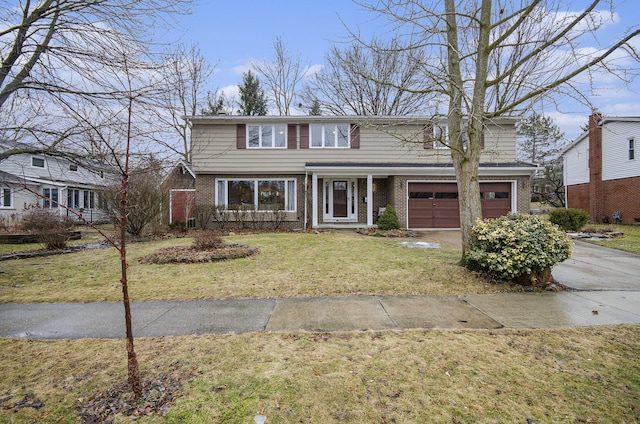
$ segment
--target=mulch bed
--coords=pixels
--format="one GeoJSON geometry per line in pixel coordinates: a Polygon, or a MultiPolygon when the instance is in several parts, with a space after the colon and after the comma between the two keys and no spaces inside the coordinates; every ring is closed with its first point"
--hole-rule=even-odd
{"type": "Polygon", "coordinates": [[[165,264],[196,263],[204,263],[222,261],[250,257],[258,253],[260,249],[242,245],[233,244],[220,247],[215,249],[199,250],[193,247],[172,247],[161,249],[145,256],[139,260],[140,263],[147,264],[165,264]]]}

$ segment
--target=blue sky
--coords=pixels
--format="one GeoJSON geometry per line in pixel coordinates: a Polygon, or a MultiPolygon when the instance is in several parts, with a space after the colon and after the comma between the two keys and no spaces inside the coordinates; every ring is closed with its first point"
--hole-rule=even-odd
{"type": "MultiPolygon", "coordinates": [[[[299,53],[302,60],[312,65],[322,65],[325,55],[332,43],[343,41],[348,34],[345,24],[351,30],[361,30],[369,36],[373,31],[381,34],[386,31],[380,20],[349,0],[241,0],[213,1],[201,0],[195,7],[193,14],[180,18],[179,24],[183,33],[181,40],[184,44],[196,43],[206,58],[217,68],[211,82],[212,89],[222,89],[227,93],[232,92],[234,86],[241,82],[242,73],[250,69],[252,62],[272,58],[275,38],[280,36],[288,52],[292,54],[299,53]]],[[[640,116],[640,81],[636,81],[633,91],[604,89],[590,100],[607,116],[640,116]]],[[[551,105],[543,111],[551,115],[570,140],[580,135],[580,125],[585,123],[590,111],[587,107],[566,101],[561,106],[561,112],[551,105]]],[[[607,37],[615,37],[621,34],[628,28],[640,24],[640,2],[636,0],[617,0],[616,5],[616,22],[607,25],[607,37]]],[[[640,49],[640,40],[636,40],[635,46],[640,49]]],[[[585,4],[581,0],[576,4],[585,4]]]]}

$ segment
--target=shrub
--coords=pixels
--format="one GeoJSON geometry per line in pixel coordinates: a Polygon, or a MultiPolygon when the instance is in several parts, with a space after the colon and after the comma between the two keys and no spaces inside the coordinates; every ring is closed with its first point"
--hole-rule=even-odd
{"type": "Polygon", "coordinates": [[[553,265],[570,257],[572,242],[566,235],[553,224],[536,216],[521,214],[513,214],[491,220],[478,220],[472,229],[472,241],[470,250],[465,257],[468,268],[488,271],[492,275],[504,280],[513,280],[518,279],[520,283],[544,285],[551,280],[550,269],[553,265]]]}
{"type": "Polygon", "coordinates": [[[400,229],[400,224],[395,210],[389,203],[386,207],[385,212],[379,218],[377,222],[378,228],[382,230],[387,230],[400,229]]]}
{"type": "Polygon", "coordinates": [[[193,215],[195,219],[196,223],[200,229],[204,230],[208,227],[209,223],[213,221],[215,214],[215,205],[199,204],[194,207],[193,211],[193,215]]]}
{"type": "Polygon", "coordinates": [[[195,250],[202,251],[218,249],[225,246],[225,244],[221,237],[215,233],[211,231],[205,231],[198,234],[194,236],[194,242],[193,246],[195,250]]]}
{"type": "Polygon", "coordinates": [[[566,208],[559,209],[556,209],[549,212],[549,221],[559,226],[563,231],[578,231],[588,222],[590,217],[588,213],[582,209],[566,208]]]}
{"type": "Polygon", "coordinates": [[[38,240],[49,250],[63,249],[67,247],[67,244],[71,237],[70,231],[74,228],[74,223],[71,218],[53,213],[43,209],[32,209],[24,213],[20,226],[21,229],[37,236],[38,240]]]}
{"type": "Polygon", "coordinates": [[[179,220],[174,220],[173,222],[169,224],[169,229],[172,231],[180,232],[184,233],[187,232],[187,224],[185,221],[179,220]]]}

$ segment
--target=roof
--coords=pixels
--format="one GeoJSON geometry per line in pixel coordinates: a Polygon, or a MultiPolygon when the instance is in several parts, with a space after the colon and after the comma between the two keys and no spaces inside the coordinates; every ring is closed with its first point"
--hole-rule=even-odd
{"type": "MultiPolygon", "coordinates": [[[[310,123],[321,123],[325,122],[338,123],[358,123],[362,125],[398,125],[425,124],[431,122],[446,122],[446,116],[369,116],[347,115],[288,115],[280,116],[276,115],[258,116],[228,115],[199,115],[186,117],[186,119],[194,123],[205,124],[226,124],[249,123],[297,124],[310,123]]],[[[493,118],[490,122],[497,124],[514,124],[518,122],[520,118],[512,117],[493,118]]]]}

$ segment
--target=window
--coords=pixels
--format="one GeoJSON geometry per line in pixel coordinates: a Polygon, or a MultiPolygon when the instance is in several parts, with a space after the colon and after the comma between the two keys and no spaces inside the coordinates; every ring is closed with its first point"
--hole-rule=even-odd
{"type": "Polygon", "coordinates": [[[83,204],[85,209],[91,209],[95,208],[95,197],[94,192],[86,190],[84,190],[83,193],[83,204]]]}
{"type": "Polygon", "coordinates": [[[41,157],[32,157],[32,166],[35,167],[41,168],[45,168],[45,159],[41,157]]]}
{"type": "Polygon", "coordinates": [[[44,208],[57,208],[59,199],[59,192],[57,188],[43,188],[43,194],[44,198],[43,205],[44,208]]]}
{"type": "Polygon", "coordinates": [[[11,208],[12,206],[12,191],[10,188],[4,187],[6,188],[0,188],[0,208],[11,208]]]}
{"type": "Polygon", "coordinates": [[[296,211],[295,180],[259,179],[248,179],[246,180],[218,180],[216,185],[217,189],[216,203],[219,205],[225,205],[230,209],[235,209],[241,206],[250,210],[264,211],[275,210],[296,211]]]}
{"type": "Polygon", "coordinates": [[[323,125],[310,125],[311,148],[350,148],[350,124],[325,124],[323,125]]]}
{"type": "Polygon", "coordinates": [[[78,165],[76,164],[71,163],[69,166],[70,171],[77,172],[78,170],[78,165]]]}
{"type": "Polygon", "coordinates": [[[74,189],[68,189],[67,198],[67,207],[75,209],[77,209],[81,208],[80,201],[80,190],[74,189]]]}
{"type": "Polygon", "coordinates": [[[627,141],[629,142],[628,156],[629,160],[634,160],[635,158],[635,138],[631,138],[627,141]]]}
{"type": "Polygon", "coordinates": [[[286,148],[287,134],[286,129],[287,131],[286,125],[247,125],[247,148],[286,148]]]}

